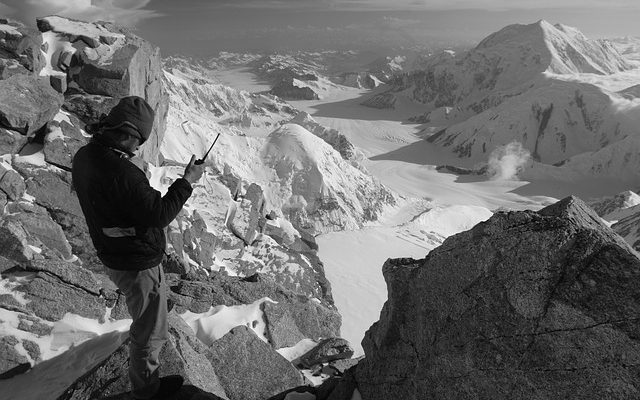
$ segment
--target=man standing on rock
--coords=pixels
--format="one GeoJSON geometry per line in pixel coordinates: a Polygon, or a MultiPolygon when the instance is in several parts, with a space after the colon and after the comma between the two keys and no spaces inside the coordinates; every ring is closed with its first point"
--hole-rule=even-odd
{"type": "Polygon", "coordinates": [[[191,158],[182,178],[177,179],[164,195],[152,188],[144,172],[129,160],[151,134],[155,113],[148,103],[138,96],[124,97],[95,127],[95,133],[90,143],[80,149],[74,157],[72,169],[73,182],[98,256],[106,267],[107,274],[125,295],[128,309],[133,319],[130,329],[130,364],[129,375],[132,386],[132,394],[135,399],[159,399],[169,397],[181,387],[183,380],[181,376],[159,377],[159,353],[167,338],[167,308],[165,279],[161,264],[166,244],[164,229],[176,216],[192,193],[192,184],[199,180],[203,173],[204,165],[195,165],[195,155],[191,158]]]}

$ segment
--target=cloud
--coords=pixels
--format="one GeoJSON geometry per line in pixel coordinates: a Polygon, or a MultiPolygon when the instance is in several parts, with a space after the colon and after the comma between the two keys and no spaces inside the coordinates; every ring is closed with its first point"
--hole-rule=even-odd
{"type": "Polygon", "coordinates": [[[145,8],[151,0],[0,0],[0,10],[9,10],[3,14],[30,24],[35,24],[35,19],[42,16],[55,15],[86,21],[94,21],[98,20],[113,21],[126,26],[135,26],[140,20],[161,16],[161,14],[145,8]]]}
{"type": "Polygon", "coordinates": [[[518,180],[518,175],[531,160],[531,156],[529,151],[523,147],[521,143],[515,141],[506,145],[498,147],[491,153],[488,162],[488,174],[491,180],[518,180]]]}
{"type": "Polygon", "coordinates": [[[211,6],[222,6],[226,7],[274,9],[306,9],[310,8],[348,10],[356,11],[391,10],[461,10],[465,9],[504,10],[521,10],[549,8],[558,9],[574,8],[579,9],[585,8],[630,9],[640,10],[640,3],[636,0],[520,0],[516,1],[510,0],[232,0],[218,0],[210,2],[211,6]]]}

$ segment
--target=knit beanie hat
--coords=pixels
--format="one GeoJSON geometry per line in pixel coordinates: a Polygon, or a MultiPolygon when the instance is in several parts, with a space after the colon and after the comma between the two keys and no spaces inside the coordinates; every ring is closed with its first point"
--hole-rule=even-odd
{"type": "Polygon", "coordinates": [[[129,96],[121,99],[117,105],[113,107],[107,116],[101,120],[99,124],[102,128],[107,130],[112,129],[122,129],[130,132],[133,131],[134,136],[140,136],[142,144],[149,138],[153,126],[155,113],[151,106],[142,98],[137,96],[129,96]]]}

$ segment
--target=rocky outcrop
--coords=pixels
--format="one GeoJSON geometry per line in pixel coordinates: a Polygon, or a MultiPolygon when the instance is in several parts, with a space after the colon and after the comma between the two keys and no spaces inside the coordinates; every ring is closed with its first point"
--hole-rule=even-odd
{"type": "Polygon", "coordinates": [[[348,160],[354,159],[356,152],[356,150],[351,142],[346,137],[346,136],[336,129],[330,129],[323,126],[318,123],[305,111],[300,112],[292,119],[288,122],[297,124],[303,127],[326,142],[339,152],[343,159],[348,160]]]}
{"type": "Polygon", "coordinates": [[[83,110],[90,112],[101,105],[113,103],[100,101],[95,105],[96,96],[105,96],[117,99],[132,95],[143,97],[157,113],[150,139],[141,150],[141,156],[147,161],[156,163],[160,144],[164,136],[168,106],[168,96],[162,84],[162,69],[159,49],[127,30],[108,22],[87,23],[54,16],[37,19],[38,27],[49,46],[46,53],[48,69],[45,74],[52,78],[63,77],[64,88],[68,80],[69,85],[88,95],[84,103],[75,97],[70,99],[66,108],[74,111],[83,110]]]}
{"type": "Polygon", "coordinates": [[[238,326],[221,338],[214,342],[210,349],[211,353],[210,361],[220,377],[222,383],[230,400],[263,400],[290,388],[302,385],[303,381],[301,373],[294,368],[290,363],[254,334],[252,330],[244,326],[238,326]]]}
{"type": "Polygon", "coordinates": [[[285,100],[318,100],[319,96],[311,87],[303,85],[298,81],[293,78],[289,79],[282,79],[268,92],[285,100]]]}
{"type": "Polygon", "coordinates": [[[640,260],[634,250],[610,229],[601,223],[599,217],[579,199],[570,197],[539,211],[501,212],[470,230],[450,237],[423,260],[403,259],[389,260],[382,269],[390,292],[379,319],[367,332],[363,341],[366,357],[358,366],[357,379],[363,398],[374,400],[394,398],[536,399],[633,398],[639,393],[640,361],[640,260]]]}
{"type": "Polygon", "coordinates": [[[338,360],[349,359],[353,356],[354,352],[349,342],[344,339],[338,338],[328,338],[323,340],[315,347],[301,356],[294,363],[305,369],[308,369],[314,366],[338,360]]]}

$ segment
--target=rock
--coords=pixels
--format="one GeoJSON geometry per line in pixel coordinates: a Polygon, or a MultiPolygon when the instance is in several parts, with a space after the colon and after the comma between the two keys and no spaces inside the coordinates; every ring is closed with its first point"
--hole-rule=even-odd
{"type": "Polygon", "coordinates": [[[17,154],[22,147],[27,143],[27,137],[20,134],[14,131],[4,129],[0,126],[0,155],[9,154],[17,154]]]}
{"type": "Polygon", "coordinates": [[[21,75],[16,75],[0,82],[0,125],[6,128],[14,130],[26,135],[30,135],[44,126],[47,122],[51,120],[58,111],[63,102],[63,96],[54,90],[47,81],[36,77],[21,75]]]}
{"type": "Polygon", "coordinates": [[[192,329],[175,313],[169,314],[169,343],[164,348],[160,356],[163,361],[162,367],[162,375],[168,375],[177,374],[186,378],[186,384],[191,384],[222,398],[227,398],[225,391],[212,365],[207,358],[209,351],[206,347],[195,335],[192,329]]]}
{"type": "Polygon", "coordinates": [[[84,290],[97,296],[101,296],[101,288],[91,272],[77,265],[57,260],[34,260],[22,267],[28,271],[39,271],[46,272],[57,277],[62,281],[68,284],[84,290]]]}
{"type": "Polygon", "coordinates": [[[62,94],[64,94],[67,90],[67,79],[66,75],[50,75],[50,84],[53,89],[62,94]]]}
{"type": "Polygon", "coordinates": [[[30,368],[29,360],[23,355],[18,352],[15,347],[19,342],[15,336],[3,336],[0,340],[0,379],[7,379],[17,374],[22,373],[30,368]]]}
{"type": "Polygon", "coordinates": [[[103,114],[108,114],[111,109],[118,103],[119,99],[109,96],[82,94],[67,94],[63,107],[66,110],[78,116],[85,124],[97,122],[103,114]]]}
{"type": "Polygon", "coordinates": [[[275,349],[293,346],[306,337],[315,340],[330,337],[335,337],[340,335],[341,316],[337,311],[329,309],[307,298],[300,298],[295,301],[280,301],[276,304],[265,302],[263,308],[265,320],[267,324],[270,340],[275,349]]]}
{"type": "Polygon", "coordinates": [[[19,322],[18,329],[28,332],[33,333],[40,337],[50,335],[54,327],[45,323],[40,319],[30,315],[18,314],[19,322]]]}
{"type": "Polygon", "coordinates": [[[230,400],[261,400],[277,394],[289,388],[300,386],[303,382],[301,374],[285,359],[259,338],[247,326],[238,326],[222,337],[214,342],[210,348],[212,354],[210,360],[221,381],[230,400]]]}
{"type": "MultiPolygon", "coordinates": [[[[0,274],[4,272],[6,270],[12,268],[16,266],[16,261],[0,256],[0,274]]],[[[1,249],[3,247],[1,246],[0,246],[1,249]]],[[[0,239],[1,241],[1,237],[0,235],[0,239]]]]}
{"type": "Polygon", "coordinates": [[[20,64],[17,60],[11,59],[0,59],[0,79],[4,80],[12,76],[19,75],[26,75],[30,72],[20,64]]]}
{"type": "Polygon", "coordinates": [[[319,98],[318,94],[310,87],[307,86],[303,87],[296,86],[294,79],[284,79],[280,81],[268,92],[285,100],[318,100],[319,98]]]}
{"type": "MultiPolygon", "coordinates": [[[[226,399],[224,391],[219,384],[215,372],[207,358],[208,350],[197,340],[188,326],[176,314],[170,313],[169,318],[169,339],[160,354],[160,376],[179,374],[185,378],[185,385],[176,397],[178,399],[226,399]],[[202,389],[216,393],[199,393],[197,397],[191,397],[193,390],[193,385],[202,385],[202,389]]],[[[91,370],[74,382],[57,400],[79,400],[110,397],[131,390],[127,371],[129,367],[128,348],[128,339],[117,350],[91,370]]],[[[129,399],[126,394],[122,399],[129,399]]]]}
{"type": "Polygon", "coordinates": [[[19,263],[26,262],[32,259],[34,255],[34,251],[29,246],[28,240],[30,236],[24,228],[19,222],[5,219],[0,219],[0,256],[9,260],[12,260],[19,263]]]}
{"type": "Polygon", "coordinates": [[[21,199],[25,192],[26,186],[24,180],[20,174],[13,170],[5,170],[0,164],[0,190],[4,192],[10,200],[15,201],[21,199]]]}
{"type": "Polygon", "coordinates": [[[536,399],[635,398],[640,391],[640,323],[640,260],[634,250],[609,228],[600,222],[600,218],[579,199],[570,197],[537,212],[501,212],[470,230],[450,237],[423,260],[399,259],[386,261],[383,271],[390,292],[379,319],[366,334],[363,342],[366,358],[357,366],[357,383],[363,398],[372,400],[394,398],[536,399]]]}
{"type": "Polygon", "coordinates": [[[43,151],[45,157],[45,161],[68,171],[71,171],[73,157],[80,148],[87,143],[87,139],[82,134],[80,130],[75,126],[63,120],[60,124],[53,120],[48,126],[49,130],[46,137],[43,151]]]}
{"type": "Polygon", "coordinates": [[[350,359],[353,355],[354,351],[349,342],[344,339],[332,337],[322,340],[318,345],[301,356],[299,358],[294,364],[298,364],[300,369],[309,369],[316,365],[342,359],[350,359]]]}
{"type": "MultiPolygon", "coordinates": [[[[25,293],[25,298],[29,301],[26,306],[28,309],[32,310],[35,315],[48,321],[58,321],[67,313],[73,313],[88,318],[103,321],[106,310],[104,299],[89,293],[83,288],[67,284],[54,275],[47,272],[38,272],[36,275],[15,290],[25,293]]],[[[4,271],[6,273],[14,270],[4,271]]]]}
{"type": "Polygon", "coordinates": [[[348,370],[357,365],[364,357],[362,356],[357,358],[341,359],[336,360],[329,362],[329,366],[336,370],[338,374],[342,375],[348,370]]]}
{"type": "Polygon", "coordinates": [[[235,235],[244,241],[246,245],[250,245],[256,237],[259,230],[259,223],[262,217],[263,219],[264,203],[263,191],[259,185],[252,183],[247,190],[247,195],[237,206],[234,214],[229,219],[228,226],[235,235]]]}
{"type": "Polygon", "coordinates": [[[0,30],[0,52],[5,57],[9,57],[13,60],[20,63],[20,66],[25,70],[37,76],[45,65],[46,61],[44,56],[40,50],[43,44],[41,35],[34,29],[28,27],[17,21],[8,21],[4,24],[11,28],[4,30],[0,30]]]}
{"type": "Polygon", "coordinates": [[[65,236],[61,227],[53,221],[45,209],[37,206],[23,206],[21,212],[7,216],[6,219],[9,221],[14,221],[19,224],[32,236],[37,238],[48,248],[57,252],[60,258],[67,260],[71,260],[73,255],[71,247],[65,236]]]}
{"type": "Polygon", "coordinates": [[[23,339],[22,341],[22,345],[29,355],[29,356],[34,362],[40,361],[41,357],[41,353],[39,345],[31,340],[23,339]]]}

